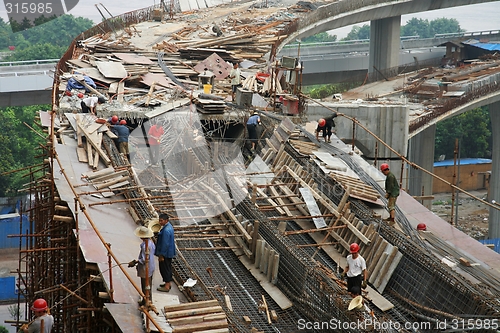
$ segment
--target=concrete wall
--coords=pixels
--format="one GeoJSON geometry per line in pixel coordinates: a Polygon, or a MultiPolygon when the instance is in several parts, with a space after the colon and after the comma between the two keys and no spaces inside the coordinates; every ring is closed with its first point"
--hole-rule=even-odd
{"type": "MultiPolygon", "coordinates": [[[[485,164],[465,165],[460,165],[459,174],[459,187],[468,191],[489,188],[489,171],[491,171],[492,165],[490,162],[485,164]]],[[[449,182],[453,183],[457,179],[453,180],[454,166],[443,166],[439,167],[434,167],[434,174],[449,182]]],[[[434,180],[432,189],[432,193],[447,193],[451,192],[450,186],[438,180],[434,180]]]]}
{"type": "MultiPolygon", "coordinates": [[[[406,106],[353,104],[323,103],[327,106],[332,108],[350,117],[356,118],[360,123],[403,156],[406,156],[408,145],[408,111],[406,106]]],[[[363,153],[365,158],[371,159],[375,158],[376,142],[372,135],[357,125],[355,131],[355,137],[356,145],[363,153]]],[[[337,131],[336,135],[345,142],[352,142],[353,134],[353,125],[352,121],[344,117],[337,117],[335,121],[337,131]]],[[[330,114],[332,112],[322,106],[309,104],[307,112],[308,119],[312,121],[316,121],[320,118],[330,114]]],[[[378,150],[377,159],[382,160],[398,159],[398,156],[379,143],[378,150]]]]}

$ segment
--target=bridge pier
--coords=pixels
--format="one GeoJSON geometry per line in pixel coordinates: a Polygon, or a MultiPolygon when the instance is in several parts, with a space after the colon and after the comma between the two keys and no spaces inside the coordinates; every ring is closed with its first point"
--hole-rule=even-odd
{"type": "MultiPolygon", "coordinates": [[[[429,171],[433,171],[435,144],[435,139],[436,125],[432,125],[409,140],[409,153],[408,151],[409,160],[429,171]]],[[[433,177],[422,171],[413,168],[409,168],[407,173],[408,175],[408,193],[413,196],[432,195],[433,177]]],[[[431,211],[432,200],[423,200],[422,204],[431,211]]]]}
{"type": "MultiPolygon", "coordinates": [[[[500,150],[498,149],[492,149],[492,171],[489,186],[489,194],[488,201],[494,200],[498,203],[500,203],[500,150]]],[[[500,102],[496,102],[489,105],[489,112],[492,125],[492,147],[500,147],[500,102]]],[[[496,238],[500,238],[500,211],[490,207],[489,210],[489,227],[488,238],[492,239],[496,238]]]]}
{"type": "Polygon", "coordinates": [[[370,21],[370,40],[369,63],[368,73],[376,73],[377,80],[381,80],[385,78],[378,72],[377,69],[382,72],[385,70],[399,65],[400,33],[400,29],[401,15],[387,18],[370,21]]]}

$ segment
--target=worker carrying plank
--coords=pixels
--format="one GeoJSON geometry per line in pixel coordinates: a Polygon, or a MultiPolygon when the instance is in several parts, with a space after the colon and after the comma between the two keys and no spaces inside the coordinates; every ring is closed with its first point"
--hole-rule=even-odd
{"type": "Polygon", "coordinates": [[[31,310],[34,312],[35,318],[29,324],[25,324],[21,326],[20,333],[50,333],[54,322],[54,319],[52,315],[50,315],[48,305],[45,299],[42,298],[34,300],[31,310]]]}

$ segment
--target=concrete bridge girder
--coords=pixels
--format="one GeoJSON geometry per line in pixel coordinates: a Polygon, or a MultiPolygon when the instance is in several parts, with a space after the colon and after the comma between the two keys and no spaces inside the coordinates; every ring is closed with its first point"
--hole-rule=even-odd
{"type": "Polygon", "coordinates": [[[400,17],[401,15],[453,7],[496,1],[500,0],[394,0],[386,1],[382,3],[378,0],[353,0],[349,1],[339,1],[320,7],[314,11],[302,17],[299,21],[296,31],[289,33],[287,37],[277,46],[276,54],[280,53],[283,46],[295,41],[295,40],[313,35],[322,32],[350,25],[368,21],[381,20],[393,17],[400,17]]]}

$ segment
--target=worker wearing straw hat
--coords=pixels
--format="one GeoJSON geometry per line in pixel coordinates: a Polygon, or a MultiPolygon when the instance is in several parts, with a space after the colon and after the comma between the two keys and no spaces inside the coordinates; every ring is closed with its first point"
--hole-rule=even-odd
{"type": "MultiPolygon", "coordinates": [[[[136,266],[137,270],[137,276],[141,278],[141,289],[144,295],[152,302],[152,296],[151,292],[152,280],[155,268],[155,259],[154,261],[155,245],[152,240],[153,232],[149,227],[141,226],[136,228],[134,232],[137,237],[141,238],[142,242],[140,245],[140,252],[137,260],[133,260],[128,263],[128,267],[132,267],[136,266]],[[147,267],[147,273],[145,272],[147,267]]],[[[141,303],[145,303],[143,298],[141,303]]]]}

